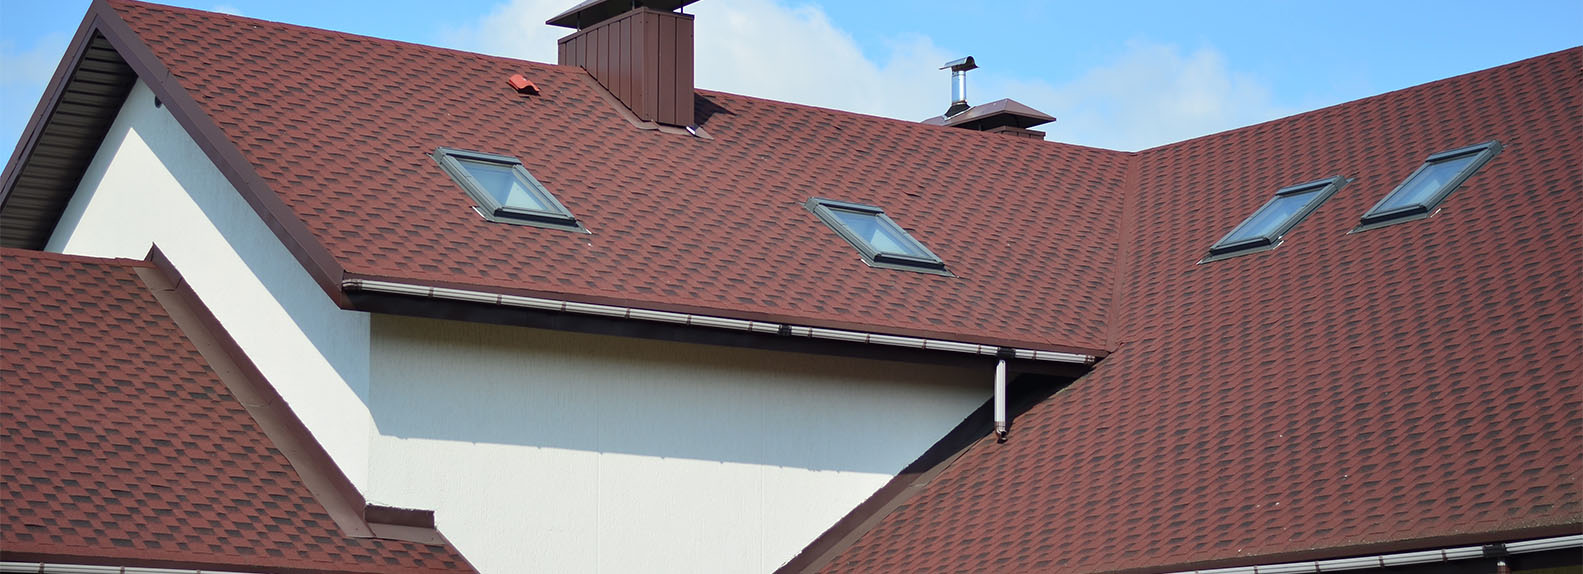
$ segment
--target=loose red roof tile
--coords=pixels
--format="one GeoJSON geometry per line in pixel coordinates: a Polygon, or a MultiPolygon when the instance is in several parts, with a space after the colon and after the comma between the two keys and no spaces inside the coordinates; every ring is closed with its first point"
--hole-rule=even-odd
{"type": "Polygon", "coordinates": [[[348,274],[660,309],[1048,349],[1103,350],[1121,207],[1119,192],[1129,154],[949,129],[707,91],[698,91],[697,118],[712,140],[634,129],[601,95],[586,71],[162,6],[117,0],[111,3],[348,274]],[[486,222],[474,212],[471,200],[428,156],[442,146],[515,156],[591,230],[592,235],[486,222]],[[801,206],[814,196],[878,205],[945,261],[957,278],[867,267],[853,248],[801,206]],[[499,80],[519,72],[532,77],[542,95],[525,100],[499,80]]]}
{"type": "Polygon", "coordinates": [[[296,471],[234,397],[136,273],[142,262],[96,259],[0,249],[0,273],[5,279],[0,307],[0,403],[0,461],[0,544],[6,560],[185,567],[260,572],[412,573],[474,572],[450,546],[346,536],[302,483],[296,471]]]}
{"type": "Polygon", "coordinates": [[[1583,337],[1580,306],[1583,130],[1577,69],[1583,50],[1574,50],[1141,153],[1131,260],[1120,303],[1120,347],[1090,374],[1020,417],[1008,443],[980,442],[822,572],[1044,572],[1161,571],[1194,564],[1259,564],[1284,556],[1340,556],[1370,548],[1418,549],[1435,540],[1500,541],[1524,533],[1575,533],[1582,527],[1583,337]],[[1507,149],[1449,198],[1431,219],[1349,234],[1361,215],[1431,154],[1494,139],[1507,149]],[[1284,186],[1339,174],[1355,180],[1291,232],[1279,250],[1197,265],[1211,244],[1284,186]]]}

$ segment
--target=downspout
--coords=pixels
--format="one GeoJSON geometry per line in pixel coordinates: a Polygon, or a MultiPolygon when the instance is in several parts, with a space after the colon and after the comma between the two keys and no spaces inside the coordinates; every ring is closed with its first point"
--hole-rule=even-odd
{"type": "Polygon", "coordinates": [[[994,391],[993,404],[995,433],[998,442],[1006,442],[1009,430],[1009,423],[1006,406],[1007,402],[1007,360],[1017,358],[1014,349],[1002,348],[995,353],[998,359],[994,376],[994,391]]]}
{"type": "Polygon", "coordinates": [[[1006,360],[1002,358],[997,361],[994,378],[994,419],[995,431],[998,441],[1005,442],[1008,428],[1006,412],[1006,360]]]}

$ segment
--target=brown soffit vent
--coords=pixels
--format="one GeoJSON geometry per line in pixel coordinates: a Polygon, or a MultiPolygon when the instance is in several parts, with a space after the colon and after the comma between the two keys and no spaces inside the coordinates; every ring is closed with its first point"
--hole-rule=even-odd
{"type": "Polygon", "coordinates": [[[66,74],[63,87],[45,96],[5,169],[0,197],[0,246],[42,250],[54,228],[137,78],[132,69],[103,35],[94,31],[87,42],[73,46],[81,46],[79,54],[69,54],[56,75],[66,74]]]}

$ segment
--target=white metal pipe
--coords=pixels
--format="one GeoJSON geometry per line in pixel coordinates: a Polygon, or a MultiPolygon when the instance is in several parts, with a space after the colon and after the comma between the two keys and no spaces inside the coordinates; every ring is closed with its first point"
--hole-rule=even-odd
{"type": "MultiPolygon", "coordinates": [[[[1004,348],[990,345],[781,324],[704,315],[669,312],[608,305],[582,303],[551,299],[505,295],[469,290],[434,287],[368,279],[349,279],[341,283],[343,290],[357,290],[564,312],[596,316],[632,319],[770,334],[779,333],[810,338],[982,355],[998,355],[1004,348]]],[[[1052,362],[1090,364],[1096,361],[1097,357],[1082,354],[1040,350],[1010,349],[1016,358],[1052,362]]],[[[998,368],[1004,369],[1004,359],[998,368]]]]}
{"type": "Polygon", "coordinates": [[[1008,427],[1006,411],[1006,374],[1007,368],[1005,359],[1000,359],[997,363],[994,380],[994,416],[995,432],[998,437],[1003,439],[1007,433],[1008,427]]]}

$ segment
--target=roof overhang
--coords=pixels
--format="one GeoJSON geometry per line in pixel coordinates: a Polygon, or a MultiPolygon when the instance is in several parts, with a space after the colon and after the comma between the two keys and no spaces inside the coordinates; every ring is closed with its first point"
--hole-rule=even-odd
{"type": "Polygon", "coordinates": [[[39,249],[44,247],[138,76],[98,28],[96,15],[91,10],[61,61],[0,178],[0,247],[39,249]]]}

